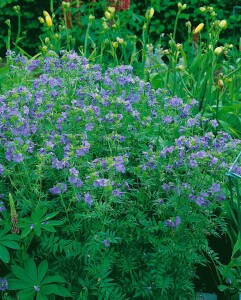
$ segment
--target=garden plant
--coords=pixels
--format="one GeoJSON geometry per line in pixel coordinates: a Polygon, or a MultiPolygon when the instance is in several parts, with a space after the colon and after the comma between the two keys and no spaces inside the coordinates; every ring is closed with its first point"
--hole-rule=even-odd
{"type": "MultiPolygon", "coordinates": [[[[8,25],[6,63],[0,74],[0,297],[5,300],[10,299],[84,299],[131,299],[194,300],[196,296],[195,280],[198,276],[198,266],[213,263],[217,268],[221,290],[225,291],[226,269],[209,243],[212,237],[222,238],[232,229],[228,228],[230,196],[225,174],[241,150],[240,131],[240,63],[236,49],[229,44],[220,45],[220,36],[228,25],[226,20],[217,20],[210,5],[200,9],[210,23],[199,23],[192,29],[191,23],[186,23],[188,42],[177,43],[179,21],[188,5],[178,3],[173,31],[169,36],[169,47],[163,50],[160,39],[153,47],[149,42],[149,34],[155,9],[149,8],[141,19],[143,23],[140,37],[121,29],[121,18],[128,15],[129,11],[117,12],[113,6],[107,8],[101,20],[91,14],[84,14],[85,6],[73,7],[66,1],[60,6],[61,17],[58,21],[54,14],[45,10],[39,18],[42,28],[39,51],[32,57],[17,43],[12,44],[11,21],[8,25]],[[79,7],[82,11],[81,20],[86,21],[85,34],[80,37],[80,47],[75,51],[75,34],[68,22],[71,13],[71,21],[79,7]]],[[[20,12],[21,8],[16,6],[15,11],[20,12]]],[[[233,255],[238,252],[235,245],[233,255]]],[[[232,242],[236,244],[237,234],[232,242]]]]}

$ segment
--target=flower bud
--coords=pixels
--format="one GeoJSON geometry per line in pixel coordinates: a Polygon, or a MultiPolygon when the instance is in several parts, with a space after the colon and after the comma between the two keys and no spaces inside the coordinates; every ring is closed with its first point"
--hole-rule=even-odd
{"type": "Polygon", "coordinates": [[[105,13],[105,18],[108,20],[112,19],[111,18],[111,14],[107,11],[105,11],[104,15],[105,13]]]}
{"type": "Polygon", "coordinates": [[[183,65],[180,65],[176,67],[176,69],[182,72],[186,69],[185,68],[183,65]]]}
{"type": "Polygon", "coordinates": [[[182,10],[185,10],[187,6],[188,5],[184,4],[182,6],[182,10]]]}
{"type": "Polygon", "coordinates": [[[115,7],[108,7],[107,11],[111,13],[112,14],[114,14],[115,10],[115,7]]]}
{"type": "Polygon", "coordinates": [[[118,48],[118,42],[112,42],[112,46],[115,48],[118,48]]]}
{"type": "Polygon", "coordinates": [[[117,37],[116,40],[118,43],[122,45],[123,43],[124,45],[124,39],[117,37]]]}
{"type": "Polygon", "coordinates": [[[45,21],[44,18],[40,17],[38,17],[39,22],[42,24],[44,24],[45,21]]]}
{"type": "Polygon", "coordinates": [[[46,47],[48,46],[44,46],[41,48],[42,52],[46,52],[48,48],[46,47]]]}
{"type": "Polygon", "coordinates": [[[222,79],[219,79],[218,81],[218,85],[221,89],[222,87],[223,89],[224,83],[222,79]]]}
{"type": "Polygon", "coordinates": [[[49,37],[46,37],[44,41],[45,41],[45,44],[49,44],[50,40],[49,41],[49,37]]]}
{"type": "Polygon", "coordinates": [[[216,47],[214,51],[215,56],[216,55],[218,55],[223,51],[223,47],[221,46],[217,47],[216,47]]]}
{"type": "Polygon", "coordinates": [[[50,16],[46,16],[45,19],[47,27],[52,27],[53,23],[52,25],[52,20],[50,16]]]}
{"type": "Polygon", "coordinates": [[[47,11],[43,11],[43,14],[45,17],[49,16],[50,17],[49,13],[47,11]]]}
{"type": "Polygon", "coordinates": [[[204,23],[200,23],[193,31],[193,34],[197,34],[198,33],[203,29],[204,25],[204,23]]]}
{"type": "Polygon", "coordinates": [[[202,12],[206,12],[206,7],[201,7],[198,9],[202,12]]]}
{"type": "Polygon", "coordinates": [[[191,26],[192,26],[190,21],[188,21],[185,23],[186,27],[191,28],[191,26]]]}
{"type": "Polygon", "coordinates": [[[145,15],[146,20],[147,19],[151,19],[153,17],[154,13],[154,9],[152,8],[151,8],[148,10],[147,11],[145,15]]]}
{"type": "Polygon", "coordinates": [[[170,50],[169,49],[165,49],[163,52],[164,55],[169,55],[170,54],[170,50]]]}
{"type": "Polygon", "coordinates": [[[221,22],[220,20],[219,26],[221,29],[225,29],[227,26],[227,21],[226,20],[222,20],[221,22]]]}
{"type": "Polygon", "coordinates": [[[103,22],[102,25],[103,29],[106,29],[104,30],[108,29],[108,26],[106,22],[103,22]]]}
{"type": "Polygon", "coordinates": [[[89,21],[91,22],[95,20],[95,15],[94,17],[91,13],[89,16],[89,21]]]}
{"type": "Polygon", "coordinates": [[[182,50],[183,47],[182,44],[178,43],[176,45],[177,50],[180,50],[178,51],[182,50]]]}

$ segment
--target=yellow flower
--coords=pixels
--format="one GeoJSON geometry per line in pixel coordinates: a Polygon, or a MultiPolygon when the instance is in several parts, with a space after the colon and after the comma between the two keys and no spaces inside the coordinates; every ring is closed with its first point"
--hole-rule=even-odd
{"type": "Polygon", "coordinates": [[[151,19],[153,17],[154,13],[154,9],[152,8],[151,8],[148,10],[147,11],[145,15],[146,20],[147,19],[151,19]]]}
{"type": "Polygon", "coordinates": [[[112,46],[115,48],[119,47],[118,46],[118,42],[112,42],[112,46]]]}
{"type": "Polygon", "coordinates": [[[39,22],[42,24],[44,24],[45,20],[41,17],[38,17],[39,22]]]}
{"type": "Polygon", "coordinates": [[[102,26],[104,30],[108,29],[108,25],[105,21],[104,23],[103,21],[102,26]]]}
{"type": "Polygon", "coordinates": [[[193,34],[197,34],[198,33],[203,29],[204,25],[204,23],[200,23],[193,31],[193,34]]]}
{"type": "Polygon", "coordinates": [[[124,39],[122,38],[117,37],[116,40],[119,44],[124,44],[124,39]]]}
{"type": "Polygon", "coordinates": [[[227,26],[227,21],[226,20],[222,20],[221,22],[220,20],[219,26],[221,29],[225,29],[227,26]]]}
{"type": "Polygon", "coordinates": [[[222,87],[223,89],[224,83],[222,79],[219,79],[218,81],[218,85],[221,89],[222,87]]]}
{"type": "Polygon", "coordinates": [[[216,55],[218,55],[223,51],[223,47],[221,46],[217,47],[216,47],[214,51],[215,56],[216,55]]]}
{"type": "Polygon", "coordinates": [[[45,17],[49,16],[50,17],[49,13],[47,11],[43,11],[43,14],[45,17]]]}
{"type": "Polygon", "coordinates": [[[111,18],[111,14],[107,11],[105,11],[105,18],[108,20],[112,19],[111,18]]]}
{"type": "Polygon", "coordinates": [[[95,15],[94,17],[91,13],[89,16],[89,20],[90,22],[94,21],[95,17],[95,15]]]}
{"type": "Polygon", "coordinates": [[[52,27],[52,20],[50,16],[49,15],[45,17],[45,19],[47,27],[52,27]]]}
{"type": "Polygon", "coordinates": [[[201,7],[198,9],[202,12],[206,12],[206,7],[201,7]]]}
{"type": "Polygon", "coordinates": [[[190,21],[188,21],[185,23],[186,27],[191,28],[191,26],[192,26],[190,21]]]}
{"type": "Polygon", "coordinates": [[[108,7],[107,11],[111,13],[112,14],[114,14],[115,10],[115,7],[108,7]]]}

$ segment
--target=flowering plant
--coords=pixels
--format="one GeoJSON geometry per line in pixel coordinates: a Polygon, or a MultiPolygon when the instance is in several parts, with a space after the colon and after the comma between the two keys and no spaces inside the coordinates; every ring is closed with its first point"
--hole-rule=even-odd
{"type": "Polygon", "coordinates": [[[45,57],[30,61],[9,51],[7,60],[11,63],[8,80],[2,87],[3,92],[0,98],[0,184],[2,188],[0,208],[0,232],[8,224],[21,247],[9,248],[11,266],[0,257],[1,290],[14,290],[26,300],[45,289],[33,283],[31,295],[16,283],[18,270],[27,270],[33,258],[48,264],[51,276],[60,276],[68,282],[68,290],[75,299],[157,299],[161,294],[162,299],[191,299],[194,295],[194,281],[196,265],[207,262],[204,253],[210,252],[208,237],[225,231],[225,223],[220,212],[224,203],[226,190],[222,189],[224,173],[240,147],[240,141],[232,139],[227,133],[219,132],[217,122],[203,117],[197,113],[197,102],[191,98],[185,104],[181,98],[172,97],[163,89],[153,90],[150,84],[134,76],[130,66],[121,66],[103,71],[99,65],[91,65],[86,58],[78,56],[75,52],[61,51],[61,57],[49,50],[45,57]],[[9,88],[8,84],[12,79],[13,87],[9,88]]]}

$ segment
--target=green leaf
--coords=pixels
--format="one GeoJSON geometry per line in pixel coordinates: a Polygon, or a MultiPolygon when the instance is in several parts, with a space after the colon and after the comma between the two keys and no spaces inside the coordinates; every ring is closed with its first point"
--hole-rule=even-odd
{"type": "Polygon", "coordinates": [[[44,277],[47,272],[48,268],[48,262],[45,260],[41,262],[38,267],[38,281],[40,282],[42,281],[44,277]]]}
{"type": "Polygon", "coordinates": [[[50,232],[54,232],[52,233],[56,232],[55,228],[53,226],[46,224],[42,224],[41,227],[43,229],[50,232]]]}
{"type": "Polygon", "coordinates": [[[9,248],[14,249],[20,249],[20,247],[16,242],[12,241],[0,241],[0,244],[9,248]]]}
{"type": "Polygon", "coordinates": [[[0,241],[12,240],[19,241],[20,239],[21,238],[17,235],[13,234],[8,234],[4,236],[1,237],[3,238],[0,238],[0,241]]]}
{"type": "Polygon", "coordinates": [[[65,283],[66,281],[62,276],[58,275],[54,275],[52,276],[48,276],[40,283],[42,284],[55,283],[53,282],[60,283],[65,283]]]}
{"type": "Polygon", "coordinates": [[[27,282],[30,282],[33,286],[34,284],[34,283],[31,276],[30,278],[27,273],[26,273],[24,269],[16,265],[12,265],[11,268],[14,275],[21,280],[23,280],[27,282]]]}
{"type": "Polygon", "coordinates": [[[48,300],[48,298],[45,294],[41,292],[41,290],[38,292],[37,293],[36,300],[48,300]]]}
{"type": "Polygon", "coordinates": [[[38,280],[37,267],[33,259],[29,259],[26,264],[25,269],[26,269],[26,273],[37,285],[38,280]]]}
{"type": "Polygon", "coordinates": [[[23,238],[27,236],[32,230],[30,227],[25,228],[22,232],[21,237],[22,238],[23,238]]]}
{"type": "Polygon", "coordinates": [[[30,288],[34,286],[33,282],[27,281],[22,280],[24,279],[8,279],[8,286],[9,290],[13,290],[24,289],[30,288]]]}
{"type": "Polygon", "coordinates": [[[223,285],[219,285],[218,288],[220,291],[224,291],[228,289],[228,287],[223,285]]]}
{"type": "Polygon", "coordinates": [[[10,261],[10,256],[8,251],[7,248],[2,245],[0,245],[0,260],[1,260],[5,263],[9,263],[10,261]]]}
{"type": "Polygon", "coordinates": [[[49,284],[45,286],[46,290],[45,294],[50,295],[50,294],[54,294],[65,297],[72,297],[72,296],[68,290],[64,287],[60,285],[56,284],[49,284]]]}
{"type": "Polygon", "coordinates": [[[27,290],[23,290],[19,292],[18,293],[17,295],[19,296],[19,300],[33,300],[36,292],[35,291],[33,286],[32,288],[27,290]]]}
{"type": "Polygon", "coordinates": [[[56,216],[59,212],[52,212],[54,213],[47,214],[42,220],[42,221],[46,221],[56,216]]]}

